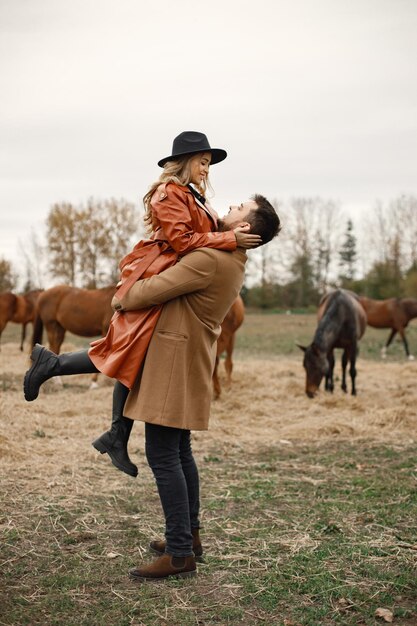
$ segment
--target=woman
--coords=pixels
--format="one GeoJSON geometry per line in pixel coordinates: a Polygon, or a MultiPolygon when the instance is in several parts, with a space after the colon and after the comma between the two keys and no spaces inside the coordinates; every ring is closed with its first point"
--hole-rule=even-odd
{"type": "MultiPolygon", "coordinates": [[[[135,281],[152,276],[175,264],[179,257],[200,247],[206,247],[234,251],[237,246],[248,249],[259,245],[259,236],[247,233],[248,227],[238,227],[229,232],[216,232],[218,216],[209,204],[204,195],[210,184],[208,178],[209,166],[223,161],[227,155],[225,150],[211,147],[205,134],[193,131],[185,131],[174,139],[172,153],[157,163],[164,171],[144,197],[145,219],[151,234],[149,239],[140,241],[131,252],[121,262],[121,283],[115,294],[120,301],[135,281]]],[[[130,312],[114,312],[106,337],[92,343],[88,351],[56,355],[39,345],[34,346],[31,357],[33,364],[24,379],[24,391],[26,400],[31,401],[37,397],[41,384],[53,376],[100,372],[116,379],[113,396],[112,419],[111,428],[92,443],[101,454],[108,453],[114,466],[132,476],[137,476],[137,467],[129,459],[127,445],[133,421],[123,416],[124,405],[130,389],[140,372],[149,342],[161,311],[159,306],[130,312]]]]}

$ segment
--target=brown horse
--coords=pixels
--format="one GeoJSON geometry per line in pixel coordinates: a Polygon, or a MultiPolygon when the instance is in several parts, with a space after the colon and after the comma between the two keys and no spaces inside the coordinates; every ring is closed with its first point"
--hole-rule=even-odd
{"type": "Polygon", "coordinates": [[[60,285],[43,291],[38,298],[32,340],[32,347],[37,343],[42,343],[43,325],[46,328],[50,349],[58,355],[64,339],[66,331],[84,337],[102,336],[106,334],[113,312],[111,308],[111,301],[115,291],[115,286],[91,290],[81,289],[65,285],[60,285]]]}
{"type": "Polygon", "coordinates": [[[318,313],[318,325],[312,343],[307,347],[299,346],[304,352],[303,365],[306,371],[306,393],[308,397],[313,398],[317,392],[323,376],[325,377],[325,389],[332,392],[334,388],[333,380],[334,362],[334,348],[343,348],[342,363],[342,391],[347,392],[346,377],[346,371],[347,363],[350,362],[350,375],[352,383],[352,395],[356,395],[355,379],[356,375],[356,359],[358,352],[358,342],[365,332],[366,326],[366,313],[354,295],[342,289],[338,289],[324,296],[320,303],[318,313]]]}
{"type": "Polygon", "coordinates": [[[22,324],[22,328],[20,350],[23,351],[23,346],[26,336],[26,330],[27,324],[34,321],[37,300],[42,290],[33,290],[21,295],[16,295],[16,309],[14,314],[11,319],[12,322],[22,324]]]}
{"type": "Polygon", "coordinates": [[[235,333],[242,323],[244,318],[244,305],[241,297],[239,295],[229,310],[221,326],[221,332],[217,344],[217,351],[215,367],[213,375],[214,398],[219,398],[221,391],[220,382],[218,376],[218,365],[221,354],[226,351],[225,367],[227,378],[227,384],[230,385],[233,366],[232,357],[235,339],[235,333]]]}
{"type": "Polygon", "coordinates": [[[22,329],[20,350],[23,350],[23,345],[26,335],[26,328],[28,323],[33,322],[35,313],[35,308],[37,299],[42,290],[33,290],[21,295],[17,295],[10,292],[4,292],[0,294],[0,337],[6,325],[9,321],[20,324],[22,324],[22,329]]]}
{"type": "Polygon", "coordinates": [[[17,299],[15,295],[11,292],[0,292],[0,340],[3,331],[7,324],[13,317],[16,311],[17,303],[17,299]]]}
{"type": "Polygon", "coordinates": [[[359,301],[363,307],[367,315],[367,320],[369,325],[376,328],[390,328],[392,329],[385,346],[381,350],[383,358],[386,356],[386,350],[398,332],[401,336],[407,357],[412,360],[414,357],[410,353],[407,340],[405,334],[405,330],[410,320],[417,317],[417,300],[410,298],[394,298],[383,300],[375,300],[362,296],[358,296],[359,301]]]}

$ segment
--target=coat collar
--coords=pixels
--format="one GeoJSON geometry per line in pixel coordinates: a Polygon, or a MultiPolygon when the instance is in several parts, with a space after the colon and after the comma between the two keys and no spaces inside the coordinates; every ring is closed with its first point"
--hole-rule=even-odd
{"type": "Polygon", "coordinates": [[[207,200],[197,192],[190,186],[186,186],[187,191],[193,195],[194,200],[198,206],[204,210],[214,223],[216,230],[217,228],[217,223],[218,217],[216,212],[212,208],[207,200]],[[202,202],[204,198],[205,202],[202,202]]]}

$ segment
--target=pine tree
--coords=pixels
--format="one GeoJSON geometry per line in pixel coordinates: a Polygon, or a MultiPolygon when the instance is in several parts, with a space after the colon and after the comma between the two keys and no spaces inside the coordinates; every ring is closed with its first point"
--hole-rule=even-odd
{"type": "Polygon", "coordinates": [[[357,252],[356,247],[357,241],[353,229],[353,223],[351,219],[347,220],[347,225],[344,242],[339,252],[339,256],[340,278],[342,282],[353,281],[355,276],[355,266],[357,258],[357,252]]]}

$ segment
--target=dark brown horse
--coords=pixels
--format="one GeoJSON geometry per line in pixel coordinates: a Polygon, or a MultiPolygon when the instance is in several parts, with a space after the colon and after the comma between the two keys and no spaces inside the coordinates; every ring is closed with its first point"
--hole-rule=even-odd
{"type": "Polygon", "coordinates": [[[13,317],[16,311],[17,303],[17,299],[15,295],[11,292],[0,292],[0,340],[3,331],[7,324],[13,317]]]}
{"type": "Polygon", "coordinates": [[[321,380],[325,376],[325,389],[332,392],[334,388],[333,380],[334,362],[334,348],[343,348],[342,363],[342,390],[347,392],[346,377],[346,370],[348,362],[350,362],[350,374],[352,385],[352,395],[356,395],[355,379],[356,375],[356,359],[358,352],[358,342],[365,332],[366,326],[366,314],[356,298],[346,290],[338,289],[324,296],[320,303],[318,313],[318,325],[312,343],[307,347],[299,346],[304,352],[303,365],[306,371],[306,393],[311,399],[317,393],[321,380]]]}
{"type": "Polygon", "coordinates": [[[241,297],[239,295],[229,310],[221,326],[221,334],[217,343],[217,353],[215,367],[213,375],[214,398],[219,398],[221,391],[220,382],[218,376],[218,369],[219,359],[222,353],[226,351],[225,367],[227,378],[227,384],[230,385],[233,366],[232,357],[235,339],[235,333],[242,323],[244,318],[244,305],[241,297]]]}
{"type": "Polygon", "coordinates": [[[394,298],[383,300],[378,300],[372,299],[362,296],[357,296],[367,315],[367,321],[370,326],[377,328],[390,328],[392,329],[385,346],[382,349],[382,356],[386,357],[386,350],[398,332],[401,337],[407,357],[410,359],[414,358],[410,353],[407,340],[405,334],[405,330],[410,320],[417,317],[417,300],[410,298],[394,298]]]}
{"type": "Polygon", "coordinates": [[[111,308],[111,301],[115,291],[115,286],[91,290],[75,288],[65,285],[60,285],[43,291],[39,297],[37,303],[32,342],[32,347],[37,343],[42,343],[43,326],[47,332],[50,349],[58,355],[64,339],[66,330],[82,337],[102,336],[106,334],[113,312],[111,308]]]}

